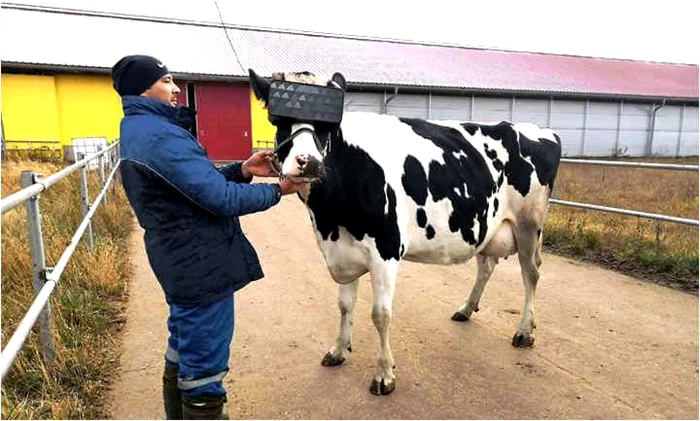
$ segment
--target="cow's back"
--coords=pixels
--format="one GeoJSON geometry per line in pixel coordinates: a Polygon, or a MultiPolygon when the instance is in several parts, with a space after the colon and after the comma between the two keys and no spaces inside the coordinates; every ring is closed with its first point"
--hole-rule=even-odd
{"type": "Polygon", "coordinates": [[[352,247],[364,242],[367,247],[376,247],[383,259],[400,258],[428,263],[455,263],[467,260],[484,247],[503,222],[514,220],[521,212],[544,212],[557,170],[560,154],[559,138],[550,130],[530,124],[513,124],[506,122],[487,124],[403,119],[388,115],[349,112],[345,114],[342,126],[343,147],[332,149],[326,161],[330,179],[313,192],[308,203],[317,228],[321,247],[344,234],[352,237],[352,247]]]}

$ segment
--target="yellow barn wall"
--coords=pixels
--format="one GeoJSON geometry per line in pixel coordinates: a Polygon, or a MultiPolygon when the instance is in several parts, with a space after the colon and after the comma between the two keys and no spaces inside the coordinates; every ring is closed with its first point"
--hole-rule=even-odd
{"type": "MultiPolygon", "coordinates": [[[[106,75],[59,74],[54,76],[44,76],[13,74],[2,74],[2,117],[6,140],[32,140],[32,147],[52,146],[46,143],[42,145],[41,141],[60,141],[62,146],[70,146],[74,137],[106,137],[109,143],[119,137],[119,123],[123,115],[120,98],[111,86],[111,78],[106,75]]],[[[275,127],[268,121],[267,111],[251,90],[250,97],[252,137],[252,148],[274,148],[275,127]]],[[[26,144],[16,146],[10,141],[8,148],[16,147],[27,148],[26,144]]]]}
{"type": "Polygon", "coordinates": [[[252,147],[255,149],[273,149],[274,145],[275,127],[268,121],[268,113],[262,101],[258,100],[253,91],[251,89],[250,94],[251,118],[251,126],[253,143],[252,147]]]}
{"type": "Polygon", "coordinates": [[[60,122],[58,112],[55,80],[53,76],[45,76],[14,74],[2,74],[2,114],[4,134],[8,149],[17,148],[28,148],[28,142],[18,143],[11,141],[31,141],[31,148],[47,146],[52,147],[59,147],[46,142],[60,141],[61,137],[60,122]]]}
{"type": "Polygon", "coordinates": [[[63,145],[72,145],[72,138],[85,137],[105,137],[109,143],[119,137],[119,124],[123,115],[121,101],[118,95],[112,87],[111,77],[106,75],[84,75],[62,74],[56,76],[56,87],[61,128],[61,140],[63,145]]]}

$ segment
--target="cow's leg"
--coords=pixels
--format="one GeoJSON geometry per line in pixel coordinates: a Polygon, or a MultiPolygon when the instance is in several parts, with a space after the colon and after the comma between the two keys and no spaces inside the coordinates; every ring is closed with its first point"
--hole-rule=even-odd
{"type": "Polygon", "coordinates": [[[376,373],[370,387],[371,394],[380,395],[388,395],[395,389],[394,360],[393,355],[390,347],[388,333],[392,318],[392,305],[398,268],[398,261],[382,261],[375,264],[372,270],[373,302],[372,319],[378,333],[380,350],[376,373]]]}
{"type": "Polygon", "coordinates": [[[349,352],[352,352],[352,334],[354,310],[359,281],[357,279],[349,284],[343,284],[339,285],[338,305],[340,310],[341,317],[339,334],[335,345],[324,357],[321,364],[328,367],[342,364],[345,360],[349,352]]]}
{"type": "Polygon", "coordinates": [[[519,222],[518,227],[517,239],[518,247],[518,257],[525,289],[525,298],[522,316],[518,329],[512,340],[512,345],[518,347],[530,347],[534,342],[533,329],[535,328],[534,303],[536,289],[539,278],[539,268],[541,264],[540,248],[541,246],[540,236],[541,230],[541,225],[530,220],[529,221],[519,222]]]}
{"type": "Polygon", "coordinates": [[[452,317],[452,320],[457,321],[467,321],[473,312],[478,312],[479,308],[478,306],[480,298],[487,282],[490,278],[498,261],[498,258],[486,256],[482,254],[476,255],[477,265],[477,275],[475,283],[469,296],[464,303],[452,317]]]}

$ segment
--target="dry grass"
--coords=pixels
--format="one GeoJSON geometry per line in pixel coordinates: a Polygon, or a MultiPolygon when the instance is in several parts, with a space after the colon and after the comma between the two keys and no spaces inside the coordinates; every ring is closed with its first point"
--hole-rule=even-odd
{"type": "MultiPolygon", "coordinates": [[[[109,194],[109,202],[100,206],[93,220],[96,248],[90,252],[84,239],[72,257],[51,298],[53,335],[56,347],[56,361],[50,366],[44,366],[36,326],[3,383],[2,419],[97,419],[106,417],[105,399],[110,379],[118,368],[119,344],[115,335],[123,324],[127,282],[131,269],[127,258],[126,243],[131,227],[132,215],[122,189],[118,184],[109,194]]],[[[2,216],[2,342],[4,347],[34,298],[25,206],[20,206],[2,216]]],[[[43,221],[43,233],[48,266],[53,266],[65,248],[82,218],[78,173],[53,186],[41,195],[40,203],[43,221]]],[[[30,169],[47,176],[63,167],[53,163],[20,160],[2,163],[2,194],[7,195],[20,189],[19,177],[21,170],[30,169]]],[[[90,196],[93,201],[99,191],[99,180],[95,171],[91,171],[90,196]]]]}
{"type": "MultiPolygon", "coordinates": [[[[555,205],[551,205],[545,232],[545,248],[599,263],[656,282],[692,291],[698,291],[698,228],[690,226],[555,205]]],[[[562,164],[557,179],[553,196],[561,199],[635,210],[693,219],[698,219],[698,172],[693,172],[562,164]]],[[[665,159],[652,158],[645,161],[692,164],[698,165],[698,158],[665,159]]],[[[637,161],[642,159],[636,158],[628,160],[637,161]]]]}

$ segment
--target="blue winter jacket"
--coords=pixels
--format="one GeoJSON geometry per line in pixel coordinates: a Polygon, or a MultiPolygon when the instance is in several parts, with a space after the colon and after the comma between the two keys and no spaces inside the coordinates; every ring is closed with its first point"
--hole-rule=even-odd
{"type": "Polygon", "coordinates": [[[267,209],[279,202],[281,193],[277,184],[248,184],[252,179],[244,180],[240,162],[217,169],[208,158],[199,143],[185,128],[193,116],[193,111],[185,107],[174,107],[156,100],[135,96],[124,96],[122,100],[124,115],[120,128],[121,175],[123,187],[140,224],[145,230],[144,240],[150,264],[165,293],[167,302],[183,306],[205,305],[225,297],[252,281],[262,278],[263,274],[256,252],[242,232],[238,217],[267,209]]]}

